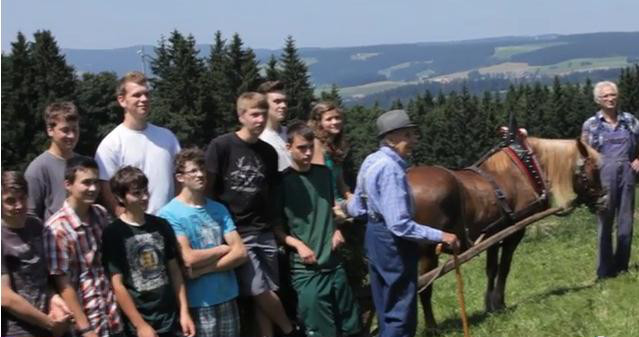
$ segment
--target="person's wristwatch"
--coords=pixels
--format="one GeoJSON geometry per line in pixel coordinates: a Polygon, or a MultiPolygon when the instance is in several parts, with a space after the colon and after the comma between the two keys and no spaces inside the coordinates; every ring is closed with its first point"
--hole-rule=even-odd
{"type": "Polygon", "coordinates": [[[90,325],[86,327],[81,329],[77,329],[76,332],[81,336],[89,332],[93,331],[93,329],[90,325]]]}

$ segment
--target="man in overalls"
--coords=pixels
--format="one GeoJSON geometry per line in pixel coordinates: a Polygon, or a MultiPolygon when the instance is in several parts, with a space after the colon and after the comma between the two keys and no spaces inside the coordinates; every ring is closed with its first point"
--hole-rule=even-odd
{"type": "Polygon", "coordinates": [[[583,123],[582,134],[582,139],[602,154],[601,180],[604,187],[608,189],[609,206],[598,214],[598,255],[597,278],[601,279],[615,276],[621,272],[627,271],[629,263],[633,225],[634,200],[635,192],[635,173],[639,171],[639,159],[637,159],[637,142],[639,134],[639,122],[630,112],[617,112],[618,92],[616,84],[607,80],[596,84],[593,91],[595,101],[602,109],[583,123]],[[618,224],[616,249],[613,253],[612,234],[615,213],[618,224]]]}
{"type": "Polygon", "coordinates": [[[454,247],[458,246],[458,241],[455,235],[417,223],[413,220],[414,208],[406,178],[407,160],[417,142],[416,128],[404,110],[393,110],[384,113],[377,120],[378,135],[382,142],[379,150],[369,155],[364,161],[358,174],[357,185],[353,196],[345,205],[349,214],[354,217],[367,216],[367,226],[365,238],[365,247],[369,262],[370,281],[374,305],[378,315],[379,337],[389,337],[414,336],[416,331],[418,242],[444,242],[454,247]]]}

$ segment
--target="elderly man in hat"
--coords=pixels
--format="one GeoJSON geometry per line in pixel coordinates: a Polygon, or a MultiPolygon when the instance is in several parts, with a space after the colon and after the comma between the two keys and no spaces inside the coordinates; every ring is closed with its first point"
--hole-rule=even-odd
{"type": "Polygon", "coordinates": [[[406,160],[417,142],[417,134],[416,125],[412,123],[404,110],[393,110],[384,113],[377,120],[378,136],[381,140],[381,147],[365,159],[360,169],[357,180],[357,186],[353,197],[343,205],[351,216],[357,217],[366,216],[368,220],[365,239],[366,252],[369,259],[370,280],[374,304],[378,314],[379,336],[415,336],[417,321],[417,246],[418,242],[443,242],[454,247],[458,245],[457,236],[414,222],[413,217],[414,212],[405,173],[407,166],[406,160]]]}

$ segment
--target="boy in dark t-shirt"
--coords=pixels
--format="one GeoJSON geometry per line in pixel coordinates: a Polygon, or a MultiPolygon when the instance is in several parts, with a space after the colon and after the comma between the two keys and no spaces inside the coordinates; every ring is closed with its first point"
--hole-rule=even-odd
{"type": "Polygon", "coordinates": [[[298,314],[304,321],[307,336],[346,336],[355,335],[360,332],[359,310],[347,281],[345,271],[335,251],[344,241],[340,230],[336,227],[333,215],[333,193],[331,172],[326,166],[311,164],[314,146],[314,137],[313,130],[301,121],[289,126],[287,144],[292,160],[292,166],[284,171],[277,197],[280,203],[282,227],[276,227],[276,233],[279,239],[294,250],[290,260],[292,284],[298,294],[298,314]]]}
{"type": "Polygon", "coordinates": [[[103,263],[108,271],[118,303],[126,319],[126,333],[130,336],[178,336],[182,333],[187,336],[195,336],[194,326],[189,313],[184,283],[178,261],[177,243],[172,229],[166,221],[158,217],[145,213],[149,198],[147,178],[141,170],[130,166],[118,170],[111,180],[111,189],[118,202],[126,209],[119,219],[108,225],[103,234],[103,263]]]}
{"type": "Polygon", "coordinates": [[[247,250],[248,261],[236,269],[241,295],[253,297],[255,304],[255,315],[259,324],[259,336],[272,336],[274,322],[285,335],[295,335],[300,331],[287,317],[281,302],[275,292],[278,288],[277,246],[272,229],[274,217],[274,210],[271,197],[278,175],[277,169],[278,161],[277,154],[273,148],[259,138],[266,124],[266,115],[268,104],[264,95],[253,92],[241,94],[236,103],[238,118],[242,126],[239,131],[223,135],[212,140],[207,149],[205,165],[208,173],[210,195],[228,208],[234,218],[237,230],[240,235],[247,250]]]}
{"type": "Polygon", "coordinates": [[[27,183],[23,175],[15,171],[7,171],[2,173],[2,313],[2,336],[60,336],[69,329],[71,316],[66,305],[59,295],[52,293],[48,280],[48,271],[44,255],[43,236],[43,225],[38,218],[26,215],[27,211],[27,183]]]}

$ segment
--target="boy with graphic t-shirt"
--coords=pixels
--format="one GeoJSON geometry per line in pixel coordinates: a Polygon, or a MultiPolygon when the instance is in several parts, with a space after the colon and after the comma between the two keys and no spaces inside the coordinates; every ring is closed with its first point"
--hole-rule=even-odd
{"type": "Polygon", "coordinates": [[[2,268],[2,323],[1,336],[13,336],[20,337],[24,336],[37,337],[60,336],[66,332],[70,326],[71,313],[59,295],[52,293],[49,284],[48,272],[44,254],[42,222],[38,218],[31,216],[27,216],[27,183],[22,174],[15,171],[4,171],[1,178],[2,210],[1,214],[2,222],[2,268]]]}
{"type": "Polygon", "coordinates": [[[298,333],[298,329],[293,325],[287,316],[280,300],[275,292],[278,288],[277,246],[272,230],[274,211],[271,194],[278,178],[278,158],[274,148],[258,138],[265,127],[268,104],[264,95],[253,92],[241,94],[236,103],[238,118],[242,126],[239,131],[225,134],[212,140],[208,147],[206,155],[206,167],[209,178],[209,188],[213,197],[220,201],[230,210],[248,253],[248,261],[237,269],[240,293],[245,296],[251,296],[256,304],[255,315],[259,324],[259,332],[261,336],[272,336],[274,322],[285,335],[298,333]]]}
{"type": "Polygon", "coordinates": [[[183,186],[180,194],[159,211],[159,215],[169,221],[175,232],[185,265],[189,271],[190,278],[186,285],[191,314],[194,320],[198,336],[203,337],[215,336],[220,337],[235,337],[240,335],[240,325],[237,305],[235,300],[238,295],[238,287],[234,268],[246,261],[246,250],[229,213],[223,205],[205,197],[206,173],[204,166],[204,153],[200,150],[195,148],[183,150],[176,156],[176,180],[183,186]]]}
{"type": "Polygon", "coordinates": [[[187,336],[195,336],[194,326],[189,313],[185,289],[180,268],[178,264],[178,253],[174,234],[168,223],[161,218],[145,213],[149,198],[147,186],[149,181],[140,169],[128,165],[116,172],[110,182],[113,195],[125,210],[116,221],[107,226],[103,235],[103,242],[107,243],[103,248],[103,263],[109,274],[118,303],[125,317],[126,326],[125,330],[129,336],[181,336],[181,332],[187,336]]]}
{"type": "Polygon", "coordinates": [[[345,241],[335,223],[333,213],[333,204],[334,198],[330,171],[326,166],[311,164],[314,146],[314,132],[302,121],[289,126],[287,144],[292,160],[292,166],[284,172],[277,197],[279,201],[283,226],[276,226],[276,233],[279,239],[294,250],[290,260],[292,284],[298,294],[298,315],[303,319],[307,336],[347,336],[359,334],[360,329],[359,310],[347,280],[345,271],[335,250],[345,241]]]}

